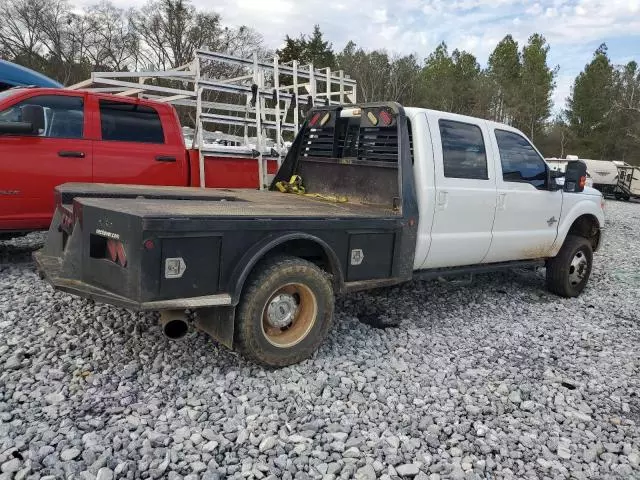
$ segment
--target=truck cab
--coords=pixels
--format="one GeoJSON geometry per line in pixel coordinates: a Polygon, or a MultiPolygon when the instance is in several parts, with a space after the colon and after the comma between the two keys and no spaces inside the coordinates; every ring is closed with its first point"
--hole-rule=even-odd
{"type": "MultiPolygon", "coordinates": [[[[603,226],[602,195],[596,190],[586,186],[580,194],[563,192],[542,155],[523,133],[510,126],[477,118],[424,109],[405,108],[411,126],[414,156],[414,176],[421,219],[414,266],[417,270],[546,257],[552,257],[558,252],[574,220],[584,214],[592,215],[589,220],[603,226]]],[[[599,240],[594,239],[594,248],[599,240]]]]}

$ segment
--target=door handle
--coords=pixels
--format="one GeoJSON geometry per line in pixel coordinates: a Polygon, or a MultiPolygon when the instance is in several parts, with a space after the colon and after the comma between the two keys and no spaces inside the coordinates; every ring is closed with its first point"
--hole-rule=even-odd
{"type": "Polygon", "coordinates": [[[502,193],[498,194],[498,200],[497,205],[498,209],[503,210],[506,208],[506,193],[502,193]]]}
{"type": "Polygon", "coordinates": [[[80,151],[63,151],[65,150],[57,152],[59,157],[68,158],[83,158],[85,157],[85,153],[80,151]]]}
{"type": "Polygon", "coordinates": [[[442,190],[438,192],[437,201],[438,206],[442,209],[446,208],[447,204],[448,196],[448,192],[446,191],[442,191],[442,190]]]}
{"type": "Polygon", "coordinates": [[[155,158],[156,161],[163,162],[176,162],[176,160],[177,160],[175,156],[157,155],[155,158]]]}

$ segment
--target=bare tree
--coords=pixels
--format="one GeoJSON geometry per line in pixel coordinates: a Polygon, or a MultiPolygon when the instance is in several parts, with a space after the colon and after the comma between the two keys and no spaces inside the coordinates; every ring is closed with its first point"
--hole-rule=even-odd
{"type": "Polygon", "coordinates": [[[116,7],[110,2],[105,0],[98,4],[88,7],[85,12],[85,16],[89,24],[86,52],[87,59],[95,70],[108,70],[119,71],[135,69],[140,53],[139,49],[140,45],[139,38],[132,21],[133,10],[126,11],[116,7]]]}
{"type": "Polygon", "coordinates": [[[44,32],[43,26],[49,2],[45,0],[7,0],[4,7],[0,24],[0,44],[7,57],[14,59],[19,59],[21,64],[31,68],[39,68],[42,63],[44,32]]]}
{"type": "Polygon", "coordinates": [[[143,43],[142,49],[143,57],[152,67],[165,69],[178,67],[192,60],[197,48],[215,48],[219,43],[222,32],[219,15],[215,13],[209,13],[197,12],[194,7],[185,0],[153,0],[146,5],[134,17],[135,28],[143,43]]]}
{"type": "Polygon", "coordinates": [[[404,56],[396,56],[392,58],[390,65],[390,72],[388,84],[388,91],[387,98],[408,105],[416,105],[417,101],[418,85],[418,78],[420,70],[416,57],[414,55],[404,56]]]}
{"type": "Polygon", "coordinates": [[[91,28],[90,23],[85,15],[73,13],[67,0],[50,0],[43,19],[42,26],[44,35],[43,42],[49,64],[46,70],[63,83],[72,83],[88,76],[89,69],[85,63],[87,43],[91,28]]]}

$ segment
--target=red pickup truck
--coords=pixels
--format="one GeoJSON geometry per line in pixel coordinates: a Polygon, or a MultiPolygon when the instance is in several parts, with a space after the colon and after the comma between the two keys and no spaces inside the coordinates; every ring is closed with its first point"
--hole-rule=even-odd
{"type": "MultiPolygon", "coordinates": [[[[8,238],[31,231],[48,229],[54,210],[54,186],[69,182],[182,186],[199,186],[199,151],[186,148],[177,112],[170,104],[121,96],[84,91],[47,88],[15,88],[0,92],[0,238],[8,238]]],[[[206,187],[255,188],[259,185],[257,159],[247,156],[222,153],[205,157],[206,187]]],[[[277,161],[271,158],[267,163],[269,173],[276,173],[277,161]]]]}

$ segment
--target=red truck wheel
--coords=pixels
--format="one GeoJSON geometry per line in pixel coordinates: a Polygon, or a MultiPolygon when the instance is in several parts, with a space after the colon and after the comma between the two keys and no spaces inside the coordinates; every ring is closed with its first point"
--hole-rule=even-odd
{"type": "Polygon", "coordinates": [[[325,339],[332,324],[334,305],[334,298],[332,286],[327,274],[311,262],[296,257],[278,256],[267,260],[257,266],[248,281],[241,298],[238,312],[236,330],[236,343],[239,351],[254,361],[266,366],[280,367],[297,363],[310,357],[325,339]]]}

